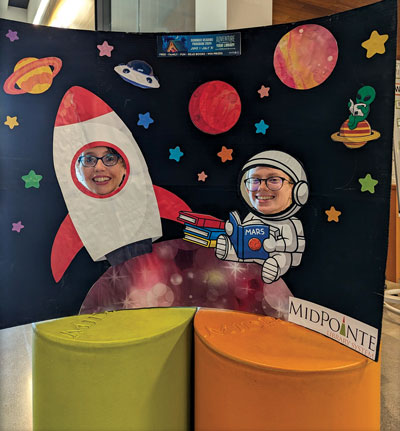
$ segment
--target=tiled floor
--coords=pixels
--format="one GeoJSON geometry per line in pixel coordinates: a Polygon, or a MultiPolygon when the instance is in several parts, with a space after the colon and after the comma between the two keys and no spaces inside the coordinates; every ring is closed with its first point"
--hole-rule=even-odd
{"type": "MultiPolygon", "coordinates": [[[[11,328],[0,331],[0,431],[28,431],[32,430],[31,375],[32,342],[31,325],[23,325],[18,327],[11,328]]],[[[381,422],[381,431],[400,431],[400,367],[399,363],[400,353],[400,316],[385,310],[383,321],[382,350],[381,422]]]]}

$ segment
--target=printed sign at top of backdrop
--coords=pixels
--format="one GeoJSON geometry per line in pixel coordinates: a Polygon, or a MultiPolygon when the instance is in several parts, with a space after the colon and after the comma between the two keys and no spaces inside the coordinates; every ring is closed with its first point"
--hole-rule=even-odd
{"type": "Polygon", "coordinates": [[[1,192],[2,196],[1,327],[79,313],[126,308],[190,305],[231,308],[314,324],[324,328],[324,334],[341,341],[359,331],[369,334],[369,347],[360,342],[357,349],[373,359],[379,346],[387,239],[393,118],[396,29],[395,0],[387,0],[367,7],[306,22],[228,32],[190,35],[133,34],[79,31],[41,27],[4,20],[0,20],[1,84],[1,192]]]}

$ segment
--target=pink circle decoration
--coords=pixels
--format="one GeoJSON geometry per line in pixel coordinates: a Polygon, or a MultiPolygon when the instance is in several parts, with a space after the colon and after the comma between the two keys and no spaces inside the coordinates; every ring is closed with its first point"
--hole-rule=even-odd
{"type": "Polygon", "coordinates": [[[274,68],[277,75],[282,82],[290,88],[303,90],[313,88],[323,83],[330,75],[336,66],[338,55],[338,48],[336,40],[330,31],[320,25],[312,24],[306,24],[297,27],[284,35],[276,46],[274,54],[274,68]]]}

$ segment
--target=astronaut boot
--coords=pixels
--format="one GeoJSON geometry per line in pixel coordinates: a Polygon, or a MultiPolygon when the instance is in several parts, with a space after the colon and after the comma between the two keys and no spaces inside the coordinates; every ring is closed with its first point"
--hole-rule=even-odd
{"type": "Polygon", "coordinates": [[[228,254],[229,244],[230,241],[226,235],[219,235],[217,239],[215,250],[215,254],[218,259],[225,260],[228,254]]]}
{"type": "Polygon", "coordinates": [[[262,278],[264,282],[265,283],[269,284],[279,279],[281,271],[278,263],[276,259],[272,257],[267,259],[266,260],[263,265],[262,270],[262,278]]]}

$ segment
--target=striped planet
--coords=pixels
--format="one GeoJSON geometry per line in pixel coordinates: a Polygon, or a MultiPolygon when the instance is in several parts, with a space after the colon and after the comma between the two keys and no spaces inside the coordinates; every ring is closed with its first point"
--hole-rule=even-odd
{"type": "Polygon", "coordinates": [[[39,94],[48,90],[52,84],[54,78],[59,72],[62,66],[62,60],[56,57],[48,57],[40,59],[33,57],[22,58],[15,66],[13,74],[8,77],[4,84],[3,88],[6,93],[14,95],[27,93],[34,94],[39,94]]]}
{"type": "Polygon", "coordinates": [[[366,120],[359,122],[356,128],[352,130],[348,127],[348,118],[340,128],[339,132],[336,132],[331,135],[331,139],[334,141],[341,142],[347,147],[353,149],[359,148],[363,146],[368,142],[379,138],[380,134],[378,131],[372,130],[370,124],[366,120]]]}

